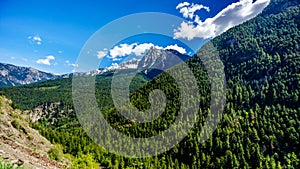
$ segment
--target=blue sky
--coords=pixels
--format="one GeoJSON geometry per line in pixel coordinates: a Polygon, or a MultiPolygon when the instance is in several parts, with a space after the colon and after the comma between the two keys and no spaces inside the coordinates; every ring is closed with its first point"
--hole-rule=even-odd
{"type": "Polygon", "coordinates": [[[58,74],[69,73],[76,67],[77,58],[82,48],[89,38],[99,29],[110,22],[127,15],[143,12],[158,12],[170,14],[186,19],[188,21],[174,26],[173,33],[173,37],[169,38],[146,34],[143,36],[136,36],[124,40],[115,46],[109,49],[99,49],[98,54],[98,58],[107,57],[106,62],[101,66],[108,66],[114,62],[120,63],[128,55],[137,55],[142,56],[141,52],[152,46],[166,47],[178,49],[187,54],[196,50],[187,48],[176,39],[184,39],[190,41],[196,40],[204,41],[218,35],[232,27],[254,17],[269,3],[269,0],[257,0],[253,2],[250,0],[229,0],[225,1],[215,0],[199,0],[195,1],[173,0],[126,0],[88,1],[66,0],[61,1],[57,0],[28,0],[24,1],[12,0],[0,0],[0,62],[29,67],[33,67],[44,71],[58,74]]]}

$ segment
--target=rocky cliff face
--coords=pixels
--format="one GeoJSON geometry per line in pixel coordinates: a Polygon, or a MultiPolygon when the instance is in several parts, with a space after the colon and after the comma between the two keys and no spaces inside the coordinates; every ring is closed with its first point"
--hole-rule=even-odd
{"type": "Polygon", "coordinates": [[[46,120],[50,123],[53,124],[55,121],[57,119],[68,116],[73,115],[74,115],[73,110],[64,106],[61,102],[56,102],[52,103],[47,103],[40,105],[36,107],[32,110],[28,110],[24,112],[25,114],[29,115],[29,120],[32,122],[37,122],[42,119],[46,120]]]}
{"type": "Polygon", "coordinates": [[[151,48],[145,55],[142,59],[133,59],[125,62],[121,64],[112,65],[112,66],[108,68],[109,70],[118,69],[151,69],[156,69],[165,70],[182,62],[187,60],[190,56],[182,54],[175,50],[169,50],[171,49],[165,50],[163,49],[151,48]]]}
{"type": "Polygon", "coordinates": [[[47,140],[39,134],[39,132],[31,128],[27,120],[29,117],[25,115],[20,110],[16,110],[11,107],[12,101],[3,96],[0,96],[0,158],[5,160],[3,161],[9,163],[15,166],[23,166],[26,168],[36,168],[45,169],[54,168],[52,169],[61,168],[67,168],[67,166],[61,163],[54,161],[49,158],[47,153],[53,145],[47,140]]]}
{"type": "Polygon", "coordinates": [[[167,50],[152,48],[147,53],[141,60],[138,64],[138,68],[145,69],[153,68],[163,70],[165,70],[169,68],[185,61],[190,57],[188,55],[184,55],[174,50],[167,50]]]}

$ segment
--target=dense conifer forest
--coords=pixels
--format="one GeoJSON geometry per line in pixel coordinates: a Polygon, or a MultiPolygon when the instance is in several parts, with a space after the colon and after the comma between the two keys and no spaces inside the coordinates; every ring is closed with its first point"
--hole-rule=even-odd
{"type": "MultiPolygon", "coordinates": [[[[150,158],[126,158],[110,153],[93,142],[83,130],[73,111],[64,117],[58,118],[52,123],[46,116],[31,125],[53,143],[57,144],[64,154],[72,156],[74,168],[92,167],[98,165],[110,168],[243,168],[300,168],[300,84],[300,5],[298,0],[273,0],[269,6],[260,15],[253,19],[233,28],[210,41],[218,51],[223,64],[226,77],[226,102],[221,121],[212,135],[203,143],[199,142],[201,127],[210,111],[210,98],[211,90],[208,75],[200,58],[203,54],[201,50],[186,62],[196,78],[198,87],[201,97],[196,99],[200,100],[199,118],[197,124],[179,144],[165,153],[150,158]]],[[[150,105],[148,98],[149,93],[155,89],[161,89],[165,93],[167,100],[166,111],[158,118],[152,122],[142,124],[127,119],[121,116],[113,105],[110,93],[110,86],[113,73],[109,73],[96,77],[96,96],[98,104],[104,116],[115,129],[126,135],[138,137],[147,137],[155,135],[168,128],[174,121],[180,107],[180,95],[178,86],[169,74],[165,72],[151,80],[142,74],[137,75],[131,83],[131,101],[139,110],[146,111],[150,105]]],[[[58,79],[39,83],[16,87],[5,87],[0,90],[8,95],[16,104],[15,106],[25,110],[32,109],[39,105],[55,102],[62,103],[58,109],[65,110],[74,109],[72,99],[72,79],[58,79]]],[[[176,66],[170,70],[177,70],[176,66]]]]}

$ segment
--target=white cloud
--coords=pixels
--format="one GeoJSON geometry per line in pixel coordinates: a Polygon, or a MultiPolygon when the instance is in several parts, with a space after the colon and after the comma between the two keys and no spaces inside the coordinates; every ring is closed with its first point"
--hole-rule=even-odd
{"type": "MultiPolygon", "coordinates": [[[[146,53],[149,49],[153,48],[160,49],[165,49],[163,50],[171,49],[175,50],[183,54],[186,54],[187,52],[185,48],[181,47],[176,44],[165,47],[155,45],[152,43],[143,43],[141,44],[135,43],[131,44],[121,44],[118,46],[113,47],[110,51],[109,49],[110,56],[108,53],[107,49],[102,50],[107,52],[105,56],[112,59],[114,61],[119,61],[123,59],[122,57],[129,55],[141,56],[146,53]],[[112,54],[113,52],[113,56],[112,54]]],[[[125,68],[124,65],[116,63],[112,63],[109,67],[106,68],[111,69],[116,69],[125,68]]],[[[136,68],[137,65],[135,64],[131,64],[127,62],[126,67],[127,68],[136,68]]],[[[135,57],[128,62],[135,60],[137,59],[135,57]]],[[[104,53],[101,53],[101,56],[104,55],[104,53]]],[[[99,52],[103,52],[102,51],[98,51],[98,53],[99,55],[99,52]]]]}
{"type": "Polygon", "coordinates": [[[102,51],[98,51],[97,54],[98,59],[102,59],[106,56],[108,52],[107,49],[103,49],[102,51]]]}
{"type": "Polygon", "coordinates": [[[78,67],[78,64],[74,64],[73,62],[73,64],[69,62],[71,61],[67,60],[65,61],[67,62],[65,62],[67,66],[78,67]]]}
{"type": "Polygon", "coordinates": [[[184,3],[179,3],[176,8],[177,9],[179,9],[186,6],[189,6],[191,4],[188,2],[182,2],[184,3]]]}
{"type": "Polygon", "coordinates": [[[177,51],[181,53],[182,54],[186,54],[186,49],[177,45],[177,44],[173,45],[170,45],[164,48],[165,49],[172,49],[177,51]]]}
{"type": "Polygon", "coordinates": [[[142,53],[143,55],[146,51],[155,46],[154,44],[150,43],[142,43],[144,44],[136,45],[134,49],[133,48],[133,53],[137,56],[142,56],[142,53]]]}
{"type": "Polygon", "coordinates": [[[45,57],[50,60],[54,60],[56,58],[52,55],[48,55],[50,56],[45,57]]]}
{"type": "Polygon", "coordinates": [[[204,9],[209,12],[210,11],[209,7],[205,6],[201,4],[194,4],[194,3],[190,5],[191,4],[187,2],[183,2],[183,3],[178,4],[176,8],[180,10],[180,13],[182,13],[184,18],[188,18],[193,19],[195,15],[195,12],[199,10],[204,9]]]}
{"type": "Polygon", "coordinates": [[[29,41],[30,40],[34,43],[38,45],[41,45],[42,44],[42,40],[40,36],[28,36],[29,41]]]}
{"type": "Polygon", "coordinates": [[[40,37],[38,36],[36,36],[32,38],[34,39],[32,40],[37,41],[42,41],[40,37]]]}
{"type": "Polygon", "coordinates": [[[155,46],[156,49],[165,49],[163,47],[159,46],[155,46]]]}
{"type": "MultiPolygon", "coordinates": [[[[190,40],[197,38],[201,38],[205,39],[210,38],[217,36],[231,28],[248,20],[253,18],[259,14],[270,2],[270,0],[255,0],[257,1],[249,0],[240,0],[239,2],[233,3],[225,8],[215,16],[212,18],[207,18],[204,22],[200,20],[200,17],[196,15],[194,20],[187,22],[182,22],[179,28],[174,30],[174,39],[183,38],[190,40]]],[[[191,16],[195,13],[187,14],[183,12],[184,17],[188,18],[185,15],[192,19],[191,16]]],[[[180,12],[182,13],[181,8],[181,7],[180,12]]]]}
{"type": "Polygon", "coordinates": [[[45,59],[38,59],[36,62],[36,63],[41,64],[42,64],[50,66],[51,65],[50,61],[53,60],[55,60],[55,57],[51,55],[48,56],[47,55],[45,59]]]}
{"type": "Polygon", "coordinates": [[[114,59],[112,60],[116,60],[121,59],[117,57],[123,57],[132,53],[134,46],[136,46],[136,43],[132,44],[121,44],[118,46],[116,46],[108,52],[110,52],[110,58],[114,59]]]}
{"type": "MultiPolygon", "coordinates": [[[[110,51],[109,49],[109,54],[108,57],[114,60],[114,61],[121,60],[121,58],[128,55],[133,54],[137,56],[141,56],[143,54],[152,47],[155,47],[155,45],[151,43],[144,43],[142,44],[134,43],[132,44],[121,44],[118,46],[113,47],[110,51]]],[[[106,51],[98,51],[98,59],[99,57],[99,53],[101,57],[103,57],[108,54],[108,52],[106,51]]]]}
{"type": "Polygon", "coordinates": [[[104,49],[100,51],[97,52],[97,55],[99,59],[101,59],[106,56],[114,61],[119,61],[123,59],[123,57],[130,55],[141,56],[146,53],[149,49],[153,48],[160,49],[173,49],[183,54],[186,54],[186,49],[177,45],[177,44],[167,46],[167,47],[158,46],[153,44],[154,43],[144,43],[140,44],[136,43],[131,43],[133,44],[121,44],[112,48],[111,50],[104,49]]]}

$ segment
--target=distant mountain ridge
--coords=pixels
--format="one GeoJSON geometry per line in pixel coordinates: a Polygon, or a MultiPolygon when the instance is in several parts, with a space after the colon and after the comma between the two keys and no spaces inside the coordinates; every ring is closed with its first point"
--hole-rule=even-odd
{"type": "Polygon", "coordinates": [[[142,59],[132,59],[128,61],[124,62],[120,64],[113,65],[107,69],[110,69],[108,70],[121,69],[156,69],[165,70],[169,68],[185,61],[191,56],[183,54],[175,50],[171,49],[163,50],[165,49],[159,49],[152,47],[154,48],[149,49],[146,53],[142,59]]]}
{"type": "MultiPolygon", "coordinates": [[[[117,69],[143,69],[154,68],[164,70],[182,62],[188,59],[189,57],[188,55],[184,55],[174,50],[167,50],[151,48],[145,55],[141,60],[136,59],[132,59],[123,63],[118,65],[114,65],[108,68],[101,68],[94,70],[86,72],[79,72],[60,75],[56,75],[51,73],[47,73],[30,67],[25,67],[17,66],[10,64],[0,63],[0,87],[7,86],[16,86],[34,83],[48,80],[52,80],[62,78],[70,78],[75,75],[84,76],[94,76],[104,74],[102,73],[113,71],[117,69]]],[[[160,73],[156,73],[151,76],[155,76],[160,73]]]]}
{"type": "Polygon", "coordinates": [[[52,74],[53,73],[48,73],[29,67],[30,68],[26,67],[17,66],[10,64],[0,63],[0,86],[15,86],[33,83],[48,80],[55,79],[60,77],[60,76],[52,74]]]}
{"type": "MultiPolygon", "coordinates": [[[[206,54],[205,50],[201,50],[187,61],[198,83],[200,94],[199,118],[198,122],[184,139],[176,146],[164,154],[156,157],[141,159],[121,158],[117,160],[115,155],[93,147],[78,121],[73,111],[73,115],[55,117],[54,125],[50,119],[37,117],[41,119],[42,126],[39,130],[50,140],[56,143],[62,144],[65,150],[79,156],[83,147],[88,149],[94,157],[102,157],[96,161],[107,168],[116,161],[121,163],[116,164],[116,168],[129,168],[136,164],[142,163],[144,168],[187,168],[300,168],[299,150],[300,144],[299,128],[300,124],[299,117],[300,107],[299,103],[300,85],[300,36],[299,32],[300,24],[300,4],[286,8],[290,2],[289,0],[272,0],[267,10],[255,18],[231,29],[210,41],[218,51],[220,58],[224,64],[224,71],[226,75],[226,102],[221,120],[212,136],[205,142],[199,142],[210,129],[202,126],[211,120],[206,118],[211,112],[209,105],[216,109],[216,104],[211,105],[212,97],[210,83],[213,83],[213,79],[209,80],[206,75],[204,66],[201,62],[201,57],[206,54]],[[107,159],[104,163],[101,159],[107,159]],[[270,10],[276,7],[275,11],[270,10]]],[[[176,125],[176,118],[180,109],[180,93],[176,94],[180,89],[168,81],[173,80],[166,74],[161,74],[133,93],[130,98],[130,102],[137,108],[141,110],[147,110],[152,104],[148,102],[150,93],[156,89],[161,89],[168,100],[166,111],[158,118],[152,122],[143,124],[123,117],[114,106],[111,96],[110,77],[99,75],[96,79],[97,88],[95,93],[99,107],[104,107],[102,112],[110,125],[125,135],[145,138],[155,136],[172,125],[176,125]]],[[[50,81],[12,88],[0,88],[5,93],[24,109],[36,109],[39,116],[41,108],[50,107],[47,112],[55,110],[54,104],[58,103],[68,109],[73,108],[72,91],[72,79],[61,79],[54,81],[50,81]]],[[[132,85],[136,85],[141,80],[137,79],[132,85]]],[[[50,113],[51,118],[57,114],[50,113]]],[[[220,104],[220,99],[214,101],[220,104]]],[[[211,68],[217,73],[218,69],[211,68]]],[[[125,149],[127,144],[123,144],[125,149]]]]}

